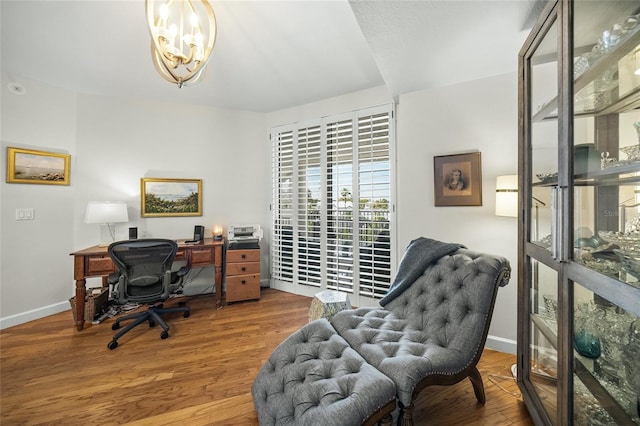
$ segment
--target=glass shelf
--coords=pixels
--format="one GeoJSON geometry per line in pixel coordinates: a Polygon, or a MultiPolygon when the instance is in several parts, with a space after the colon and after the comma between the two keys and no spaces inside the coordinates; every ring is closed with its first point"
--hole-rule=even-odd
{"type": "MultiPolygon", "coordinates": [[[[621,162],[620,165],[611,165],[604,169],[591,171],[584,173],[574,175],[574,184],[578,186],[609,185],[640,185],[640,160],[632,162],[621,162]]],[[[557,176],[554,178],[550,178],[543,181],[532,183],[532,187],[553,187],[558,185],[557,176]]]]}
{"type": "MultiPolygon", "coordinates": [[[[597,79],[605,74],[612,67],[617,65],[618,61],[631,52],[640,42],[640,26],[637,26],[625,39],[611,50],[601,57],[574,81],[574,92],[576,96],[580,96],[580,92],[597,79]]],[[[584,113],[591,114],[604,114],[616,112],[623,112],[640,107],[640,88],[636,88],[619,99],[610,96],[608,101],[589,111],[576,111],[576,114],[584,113]]],[[[557,119],[558,98],[554,97],[542,106],[532,117],[532,122],[539,122],[544,120],[557,119]]],[[[610,90],[618,88],[617,82],[610,90]]]]}

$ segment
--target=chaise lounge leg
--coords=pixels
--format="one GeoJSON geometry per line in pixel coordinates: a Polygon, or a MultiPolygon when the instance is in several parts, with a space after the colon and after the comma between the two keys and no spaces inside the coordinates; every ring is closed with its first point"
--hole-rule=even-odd
{"type": "Polygon", "coordinates": [[[471,382],[473,386],[475,395],[479,403],[483,405],[485,404],[486,400],[483,383],[482,378],[476,366],[469,376],[471,382]]]}
{"type": "Polygon", "coordinates": [[[398,419],[397,426],[413,426],[413,421],[412,417],[414,405],[413,402],[410,405],[406,406],[401,402],[399,401],[400,410],[398,419]]]}
{"type": "Polygon", "coordinates": [[[380,419],[378,423],[378,426],[392,426],[392,424],[393,420],[391,412],[380,419]]]}

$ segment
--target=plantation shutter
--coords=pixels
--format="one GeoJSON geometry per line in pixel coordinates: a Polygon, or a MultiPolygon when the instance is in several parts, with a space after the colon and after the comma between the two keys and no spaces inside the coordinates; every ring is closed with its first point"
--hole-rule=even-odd
{"type": "Polygon", "coordinates": [[[353,228],[354,213],[353,194],[353,163],[354,159],[353,142],[353,119],[328,123],[326,132],[327,160],[327,168],[326,172],[327,180],[326,190],[327,208],[327,288],[349,292],[353,292],[353,228]]]}
{"type": "Polygon", "coordinates": [[[285,290],[310,295],[324,288],[352,293],[356,302],[362,298],[380,299],[388,290],[395,261],[394,253],[393,198],[393,108],[388,105],[325,118],[321,121],[294,124],[273,129],[273,214],[271,252],[272,286],[285,290]]]}
{"type": "Polygon", "coordinates": [[[359,294],[377,298],[384,296],[390,286],[391,266],[390,219],[391,197],[390,136],[390,111],[381,113],[360,115],[358,122],[357,141],[358,160],[359,210],[358,236],[359,246],[359,294]]]}
{"type": "Polygon", "coordinates": [[[271,278],[287,282],[293,282],[293,214],[294,210],[293,201],[294,156],[293,149],[293,131],[288,128],[273,134],[272,183],[273,181],[272,192],[273,196],[272,203],[272,214],[273,220],[272,227],[271,258],[271,278]]]}
{"type": "Polygon", "coordinates": [[[299,129],[297,141],[297,189],[298,193],[296,214],[297,220],[297,261],[298,283],[320,287],[321,283],[321,233],[320,206],[322,194],[321,181],[321,150],[320,125],[299,129]]]}

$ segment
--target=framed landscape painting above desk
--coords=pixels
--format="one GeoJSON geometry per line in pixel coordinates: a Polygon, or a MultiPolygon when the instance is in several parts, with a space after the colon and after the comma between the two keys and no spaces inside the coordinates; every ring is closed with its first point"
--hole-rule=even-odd
{"type": "Polygon", "coordinates": [[[157,178],[141,178],[141,217],[165,217],[188,216],[202,216],[202,179],[179,179],[157,178]]]}

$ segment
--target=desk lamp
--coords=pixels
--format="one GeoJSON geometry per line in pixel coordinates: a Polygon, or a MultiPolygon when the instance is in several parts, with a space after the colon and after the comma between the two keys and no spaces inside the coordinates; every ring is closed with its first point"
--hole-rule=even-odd
{"type": "Polygon", "coordinates": [[[87,206],[85,218],[85,223],[97,223],[101,224],[101,234],[99,246],[107,246],[115,241],[115,223],[128,222],[127,205],[122,201],[90,201],[87,206]]]}
{"type": "Polygon", "coordinates": [[[212,232],[213,238],[214,240],[219,241],[223,239],[223,231],[222,226],[218,225],[214,225],[212,232]]]}

